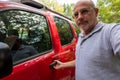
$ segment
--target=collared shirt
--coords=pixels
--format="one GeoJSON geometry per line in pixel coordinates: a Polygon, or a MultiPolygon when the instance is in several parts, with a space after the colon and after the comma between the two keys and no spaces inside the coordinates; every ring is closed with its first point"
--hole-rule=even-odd
{"type": "Polygon", "coordinates": [[[94,30],[87,36],[83,36],[83,34],[80,34],[79,37],[78,42],[76,46],[76,80],[120,80],[120,25],[118,24],[107,24],[100,22],[96,25],[96,26],[94,30]]]}

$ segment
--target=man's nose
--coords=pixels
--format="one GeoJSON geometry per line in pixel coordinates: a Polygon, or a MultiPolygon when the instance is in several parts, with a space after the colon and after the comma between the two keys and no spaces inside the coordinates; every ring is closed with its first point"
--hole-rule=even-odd
{"type": "Polygon", "coordinates": [[[78,15],[78,19],[83,19],[83,16],[79,11],[78,15]]]}

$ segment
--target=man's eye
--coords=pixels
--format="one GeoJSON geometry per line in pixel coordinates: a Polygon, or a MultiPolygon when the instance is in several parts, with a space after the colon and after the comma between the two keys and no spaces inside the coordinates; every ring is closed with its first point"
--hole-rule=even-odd
{"type": "Polygon", "coordinates": [[[89,12],[89,10],[85,9],[86,10],[82,10],[81,13],[81,14],[85,14],[89,12]]]}
{"type": "Polygon", "coordinates": [[[78,13],[76,13],[75,12],[74,17],[77,17],[78,15],[78,13]]]}

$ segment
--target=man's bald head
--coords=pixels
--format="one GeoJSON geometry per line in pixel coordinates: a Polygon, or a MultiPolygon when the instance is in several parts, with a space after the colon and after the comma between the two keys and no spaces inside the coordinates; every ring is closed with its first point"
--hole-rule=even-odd
{"type": "Polygon", "coordinates": [[[79,0],[76,4],[74,8],[74,10],[76,6],[81,3],[82,4],[86,4],[92,7],[92,8],[96,8],[94,2],[91,0],[79,0]]]}

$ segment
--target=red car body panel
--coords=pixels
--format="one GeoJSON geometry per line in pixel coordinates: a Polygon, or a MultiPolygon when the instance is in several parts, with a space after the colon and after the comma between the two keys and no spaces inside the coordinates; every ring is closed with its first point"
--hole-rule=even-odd
{"type": "Polygon", "coordinates": [[[77,41],[77,37],[75,29],[74,30],[73,26],[69,20],[67,20],[69,23],[73,32],[73,37],[74,37],[72,42],[70,44],[62,46],[61,44],[59,35],[53,18],[53,15],[50,14],[53,12],[47,12],[49,13],[39,10],[36,9],[22,4],[11,2],[0,2],[0,11],[8,8],[13,9],[22,9],[30,11],[35,12],[42,14],[46,17],[48,23],[51,36],[51,38],[53,49],[45,54],[38,56],[32,59],[26,61],[22,63],[15,65],[14,66],[12,73],[8,76],[5,77],[1,79],[0,80],[74,80],[75,70],[75,68],[62,69],[58,70],[53,69],[49,68],[50,63],[54,61],[56,59],[58,59],[64,62],[74,60],[75,58],[75,48],[77,41]]]}

